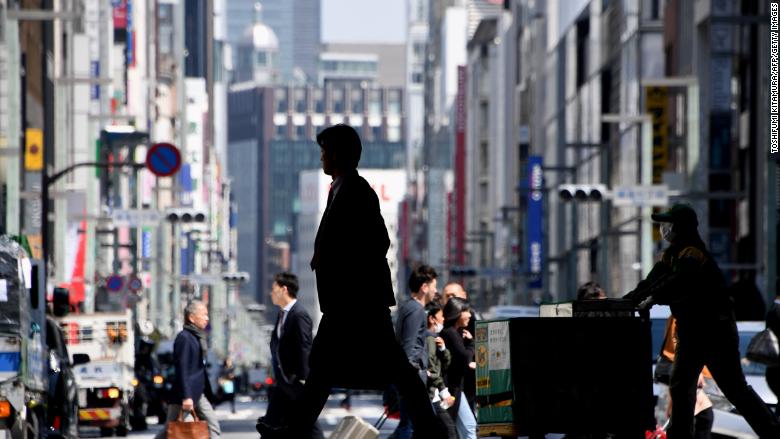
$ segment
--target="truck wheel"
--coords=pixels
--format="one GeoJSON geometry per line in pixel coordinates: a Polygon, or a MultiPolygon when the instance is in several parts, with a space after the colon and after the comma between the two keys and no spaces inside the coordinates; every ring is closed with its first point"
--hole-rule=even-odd
{"type": "Polygon", "coordinates": [[[128,429],[127,425],[120,425],[115,428],[116,435],[119,437],[126,437],[128,434],[128,429]]]}
{"type": "Polygon", "coordinates": [[[100,436],[103,437],[112,437],[114,433],[114,429],[112,428],[101,427],[100,430],[100,436]]]}

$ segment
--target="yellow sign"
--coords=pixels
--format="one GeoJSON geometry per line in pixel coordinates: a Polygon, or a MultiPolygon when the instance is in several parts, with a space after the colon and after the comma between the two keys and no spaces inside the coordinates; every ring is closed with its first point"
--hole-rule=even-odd
{"type": "MultiPolygon", "coordinates": [[[[650,114],[652,119],[652,184],[663,184],[663,172],[667,169],[669,158],[669,96],[667,87],[653,86],[645,87],[646,104],[645,105],[646,112],[650,114]]],[[[660,233],[658,228],[653,228],[653,241],[661,241],[660,233]]],[[[662,209],[656,208],[653,212],[658,212],[662,209]]]]}
{"type": "Polygon", "coordinates": [[[25,132],[25,143],[24,166],[26,171],[42,171],[44,166],[43,151],[43,131],[38,128],[28,128],[25,132]]]}
{"type": "Polygon", "coordinates": [[[652,184],[661,184],[663,175],[669,161],[669,113],[668,104],[669,102],[668,91],[666,87],[646,87],[646,111],[651,115],[652,121],[652,184]]]}

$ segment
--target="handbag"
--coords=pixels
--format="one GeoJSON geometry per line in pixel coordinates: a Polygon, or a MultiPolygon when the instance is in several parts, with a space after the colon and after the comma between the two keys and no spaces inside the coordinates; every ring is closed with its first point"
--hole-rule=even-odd
{"type": "Polygon", "coordinates": [[[777,337],[771,329],[767,328],[759,332],[750,340],[746,354],[747,359],[754,362],[770,365],[775,365],[780,363],[780,348],[777,337]]]}
{"type": "Polygon", "coordinates": [[[209,439],[209,428],[207,422],[199,420],[194,410],[191,411],[193,422],[184,422],[184,410],[180,411],[180,412],[177,420],[168,422],[166,429],[168,439],[209,439]]]}
{"type": "Polygon", "coordinates": [[[658,355],[653,376],[655,381],[662,384],[669,385],[671,378],[671,374],[673,362],[663,355],[658,355]]]}

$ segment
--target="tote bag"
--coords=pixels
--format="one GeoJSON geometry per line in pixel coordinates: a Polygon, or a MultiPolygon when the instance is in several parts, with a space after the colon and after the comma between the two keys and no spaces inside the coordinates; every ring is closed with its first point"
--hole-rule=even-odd
{"type": "Polygon", "coordinates": [[[751,339],[747,349],[746,356],[748,360],[769,365],[775,365],[780,363],[780,348],[777,337],[769,328],[759,332],[751,339]]]}
{"type": "Polygon", "coordinates": [[[190,422],[184,422],[184,410],[180,411],[180,412],[177,420],[168,422],[166,429],[168,439],[209,439],[209,430],[207,422],[199,420],[194,410],[191,413],[193,417],[194,421],[190,422]]]}

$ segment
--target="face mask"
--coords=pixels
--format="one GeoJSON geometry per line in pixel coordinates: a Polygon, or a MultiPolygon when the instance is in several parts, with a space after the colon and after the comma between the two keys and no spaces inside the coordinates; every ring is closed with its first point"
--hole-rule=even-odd
{"type": "Polygon", "coordinates": [[[671,243],[675,236],[675,233],[672,231],[673,225],[672,223],[661,223],[660,228],[660,232],[663,239],[670,243],[671,243]]]}
{"type": "Polygon", "coordinates": [[[443,329],[443,324],[438,324],[438,323],[434,325],[433,331],[434,333],[438,333],[442,331],[443,329]]]}

